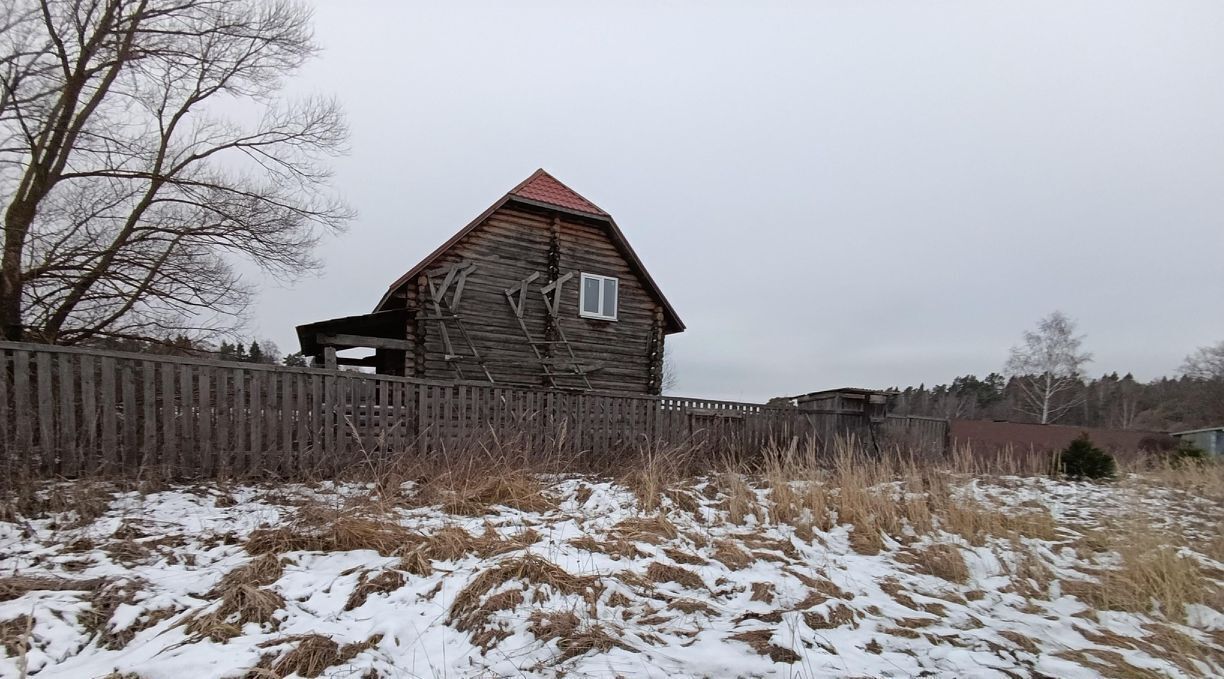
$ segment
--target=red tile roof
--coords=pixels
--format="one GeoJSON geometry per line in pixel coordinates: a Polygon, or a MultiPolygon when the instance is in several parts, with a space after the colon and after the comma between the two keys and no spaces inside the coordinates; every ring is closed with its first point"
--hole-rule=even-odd
{"type": "Polygon", "coordinates": [[[538,169],[528,178],[509,192],[508,194],[576,211],[598,215],[605,216],[606,212],[562,183],[542,169],[538,169]]]}

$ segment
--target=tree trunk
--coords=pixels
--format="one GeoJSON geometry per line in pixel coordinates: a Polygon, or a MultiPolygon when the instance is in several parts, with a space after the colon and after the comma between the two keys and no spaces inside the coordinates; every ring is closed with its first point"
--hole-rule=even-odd
{"type": "Polygon", "coordinates": [[[33,205],[27,201],[16,200],[10,205],[5,215],[5,228],[2,260],[0,260],[0,338],[11,341],[21,341],[23,337],[22,312],[22,259],[26,238],[35,213],[33,205]]]}

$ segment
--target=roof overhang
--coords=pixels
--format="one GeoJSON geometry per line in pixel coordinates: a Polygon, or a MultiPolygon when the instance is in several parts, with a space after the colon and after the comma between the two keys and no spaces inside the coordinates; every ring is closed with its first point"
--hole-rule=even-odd
{"type": "Polygon", "coordinates": [[[1187,435],[1210,432],[1224,432],[1224,426],[1219,426],[1215,427],[1211,427],[1175,432],[1171,432],[1169,436],[1178,436],[1187,435]]]}
{"type": "Polygon", "coordinates": [[[320,337],[346,335],[393,340],[402,340],[406,337],[407,309],[393,309],[361,315],[330,319],[297,326],[296,330],[303,355],[316,356],[322,354],[322,345],[319,341],[320,337]]]}

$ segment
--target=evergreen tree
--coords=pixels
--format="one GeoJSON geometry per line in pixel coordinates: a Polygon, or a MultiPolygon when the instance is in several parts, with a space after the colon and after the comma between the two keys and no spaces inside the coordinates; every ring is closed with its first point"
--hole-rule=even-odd
{"type": "Polygon", "coordinates": [[[294,352],[285,356],[282,363],[286,366],[295,367],[307,367],[307,358],[300,352],[294,352]]]}

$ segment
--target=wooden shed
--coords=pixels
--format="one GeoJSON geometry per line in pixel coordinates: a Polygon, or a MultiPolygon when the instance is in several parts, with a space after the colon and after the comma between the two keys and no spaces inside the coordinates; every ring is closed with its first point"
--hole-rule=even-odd
{"type": "Polygon", "coordinates": [[[796,406],[803,409],[819,410],[833,412],[840,414],[855,414],[868,416],[872,422],[881,422],[887,416],[889,399],[896,392],[850,387],[839,388],[806,393],[792,398],[796,406]]]}
{"type": "Polygon", "coordinates": [[[541,169],[535,172],[390,285],[371,313],[310,323],[297,328],[302,352],[329,367],[349,364],[375,367],[379,373],[435,379],[476,380],[498,384],[659,394],[662,380],[665,335],[683,331],[685,327],[610,215],[541,169]],[[335,351],[360,347],[375,351],[361,358],[337,357],[335,351]]]}

